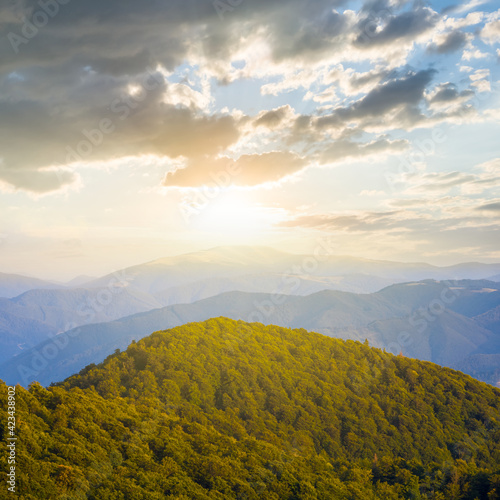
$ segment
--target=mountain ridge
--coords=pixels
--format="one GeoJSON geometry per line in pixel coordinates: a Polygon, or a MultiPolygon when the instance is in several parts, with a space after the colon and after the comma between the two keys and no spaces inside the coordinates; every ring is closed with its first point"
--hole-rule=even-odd
{"type": "MultiPolygon", "coordinates": [[[[434,312],[431,306],[449,286],[439,282],[425,282],[418,285],[395,285],[374,294],[360,295],[334,291],[323,291],[306,297],[238,292],[228,292],[190,304],[179,304],[136,314],[107,323],[84,325],[67,332],[57,339],[50,339],[0,365],[0,376],[11,383],[28,382],[36,378],[44,384],[59,380],[91,363],[99,362],[116,349],[125,349],[134,339],[138,340],[152,331],[179,326],[185,323],[223,316],[235,319],[296,328],[306,328],[329,336],[363,341],[366,337],[373,345],[422,359],[439,360],[449,366],[457,362],[457,354],[443,347],[438,356],[428,343],[447,338],[448,345],[463,345],[466,355],[479,353],[470,344],[472,338],[476,348],[480,348],[482,343],[494,342],[496,334],[475,323],[474,316],[483,311],[484,294],[476,292],[485,281],[473,281],[469,291],[465,281],[456,283],[461,290],[455,301],[434,312]],[[43,369],[33,369],[33,365],[40,366],[40,353],[48,350],[56,351],[49,362],[45,359],[43,369]],[[470,317],[460,314],[464,304],[468,304],[470,317]],[[20,377],[20,366],[31,378],[27,379],[20,377]],[[53,348],[55,340],[64,344],[63,348],[53,348]],[[383,328],[381,320],[386,321],[387,328],[383,328]],[[432,339],[432,332],[439,337],[432,339]],[[475,303],[478,297],[483,300],[475,303]],[[475,326],[472,332],[466,331],[475,326]]],[[[487,303],[500,305],[500,291],[488,292],[487,303]]],[[[488,383],[497,384],[498,378],[494,371],[488,383]]]]}

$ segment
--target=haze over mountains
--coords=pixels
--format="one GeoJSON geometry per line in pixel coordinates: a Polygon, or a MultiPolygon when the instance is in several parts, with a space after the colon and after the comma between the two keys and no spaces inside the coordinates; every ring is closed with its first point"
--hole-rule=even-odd
{"type": "MultiPolygon", "coordinates": [[[[294,296],[237,292],[229,292],[190,304],[180,304],[137,314],[110,322],[84,325],[52,339],[46,340],[30,350],[26,350],[0,367],[0,377],[10,383],[27,383],[34,379],[46,384],[60,380],[92,363],[98,363],[117,349],[125,349],[132,340],[138,340],[153,331],[220,316],[238,320],[253,321],[295,328],[300,327],[316,331],[330,336],[363,341],[367,338],[372,346],[383,347],[396,354],[402,351],[404,355],[434,362],[455,368],[471,355],[500,353],[499,335],[485,327],[484,311],[500,306],[500,285],[485,281],[471,282],[466,280],[454,283],[454,295],[446,283],[431,281],[394,285],[374,294],[362,295],[333,291],[325,291],[306,296],[294,296]],[[447,297],[451,300],[446,309],[439,304],[440,297],[447,297]],[[486,345],[497,346],[497,351],[485,350],[486,345]]],[[[481,379],[494,384],[499,381],[499,367],[495,365],[481,371],[481,379]]],[[[480,371],[476,361],[476,367],[465,371],[474,375],[480,371]]]]}
{"type": "MultiPolygon", "coordinates": [[[[317,255],[298,255],[287,253],[264,247],[239,247],[218,247],[210,250],[160,259],[136,266],[130,267],[118,272],[130,284],[141,291],[154,294],[167,289],[210,279],[235,278],[254,276],[262,278],[259,287],[269,286],[263,278],[267,276],[298,275],[313,281],[317,278],[343,277],[343,280],[326,281],[318,286],[325,288],[369,293],[393,283],[431,279],[441,280],[452,279],[486,279],[500,272],[500,264],[467,263],[444,267],[438,267],[423,263],[406,263],[370,260],[343,256],[328,255],[328,248],[319,248],[317,255]],[[354,274],[353,281],[360,281],[360,276],[369,276],[375,280],[381,280],[370,285],[369,278],[364,288],[359,285],[350,285],[350,279],[354,274]],[[357,290],[350,289],[351,286],[357,286],[357,290]]],[[[86,287],[106,286],[116,276],[116,272],[88,283],[86,287]]],[[[258,290],[264,292],[273,290],[258,290]]]]}
{"type": "MultiPolygon", "coordinates": [[[[157,260],[85,282],[84,276],[77,279],[79,286],[29,290],[16,297],[0,299],[0,338],[3,348],[0,354],[0,377],[13,383],[36,379],[45,384],[59,380],[91,363],[99,362],[116,349],[124,349],[134,339],[139,339],[153,331],[220,316],[292,327],[302,327],[336,337],[368,340],[373,345],[414,357],[461,369],[495,385],[499,379],[500,360],[494,357],[500,350],[499,283],[477,280],[493,276],[500,271],[500,265],[472,263],[441,267],[418,263],[399,263],[332,256],[322,250],[315,256],[294,255],[262,247],[219,247],[211,250],[157,260]],[[54,344],[53,336],[69,331],[69,340],[50,361],[37,355],[54,344]],[[21,375],[19,366],[26,368],[21,375]]],[[[25,277],[17,283],[15,277],[8,279],[3,275],[4,283],[10,283],[11,292],[27,283],[25,277]]],[[[34,280],[36,286],[44,284],[34,280]]]]}
{"type": "Polygon", "coordinates": [[[47,289],[60,288],[60,285],[55,283],[34,278],[15,274],[1,273],[0,271],[0,297],[4,297],[9,298],[17,296],[27,291],[34,289],[47,289]]]}
{"type": "MultiPolygon", "coordinates": [[[[170,290],[189,285],[193,290],[184,294],[209,293],[214,295],[228,290],[219,288],[234,286],[253,288],[239,291],[253,291],[270,292],[275,290],[265,288],[273,287],[282,276],[299,275],[304,282],[296,294],[305,294],[324,289],[333,289],[361,293],[372,293],[390,284],[427,279],[443,280],[452,279],[494,279],[500,277],[500,264],[466,263],[442,267],[421,263],[408,263],[372,260],[342,256],[329,255],[325,244],[325,248],[319,247],[317,255],[300,255],[283,252],[266,247],[229,246],[160,259],[123,269],[95,279],[80,275],[64,285],[16,275],[0,274],[0,297],[12,298],[32,289],[74,288],[79,287],[90,289],[105,287],[118,281],[122,284],[150,294],[168,295],[170,290]],[[213,290],[202,291],[213,280],[217,280],[213,290]]],[[[196,296],[193,301],[206,297],[196,296]]]]}

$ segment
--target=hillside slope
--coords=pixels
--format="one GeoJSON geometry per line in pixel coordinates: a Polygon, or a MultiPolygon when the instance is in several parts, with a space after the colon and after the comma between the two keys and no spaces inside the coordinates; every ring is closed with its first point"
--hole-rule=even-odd
{"type": "Polygon", "coordinates": [[[0,311],[0,343],[1,347],[0,354],[0,364],[10,359],[14,356],[22,353],[34,347],[38,344],[57,334],[58,330],[50,325],[38,320],[12,314],[4,311],[0,311]]]}
{"type": "Polygon", "coordinates": [[[164,305],[149,295],[127,287],[116,286],[93,289],[41,290],[32,290],[9,300],[0,300],[0,312],[8,312],[17,316],[45,322],[60,331],[66,331],[68,323],[74,327],[83,324],[110,321],[139,312],[147,311],[164,305]]]}
{"type": "MultiPolygon", "coordinates": [[[[47,390],[35,384],[28,391],[17,387],[18,491],[26,500],[74,498],[109,499],[293,499],[356,500],[427,499],[486,500],[498,498],[500,450],[500,391],[460,373],[425,362],[390,355],[356,342],[337,340],[303,330],[292,330],[219,318],[156,333],[109,357],[101,366],[89,366],[79,374],[47,390]]],[[[0,385],[0,404],[6,405],[6,386],[0,385]]],[[[0,438],[5,439],[6,421],[0,420],[0,438]]]]}

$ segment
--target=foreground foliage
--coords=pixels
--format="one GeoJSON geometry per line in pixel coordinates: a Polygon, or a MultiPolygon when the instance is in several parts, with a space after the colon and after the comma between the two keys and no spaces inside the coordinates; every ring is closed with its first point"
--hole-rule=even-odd
{"type": "MultiPolygon", "coordinates": [[[[338,340],[307,332],[217,318],[156,333],[107,358],[103,364],[89,366],[78,375],[47,389],[33,383],[27,391],[17,386],[17,474],[19,498],[28,499],[239,499],[439,499],[488,500],[500,498],[500,391],[460,373],[429,363],[393,356],[357,342],[338,340]]],[[[7,387],[1,384],[1,405],[7,404],[7,387]]],[[[0,422],[1,438],[6,439],[6,418],[0,422]]]]}

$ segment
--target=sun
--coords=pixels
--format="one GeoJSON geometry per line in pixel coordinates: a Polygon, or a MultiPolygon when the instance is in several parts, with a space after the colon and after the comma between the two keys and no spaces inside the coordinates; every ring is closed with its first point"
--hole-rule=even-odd
{"type": "Polygon", "coordinates": [[[228,235],[235,234],[241,235],[242,234],[248,235],[256,233],[269,225],[268,221],[260,206],[251,201],[245,192],[232,192],[222,193],[212,200],[205,206],[197,219],[197,223],[199,229],[213,233],[228,235]]]}

